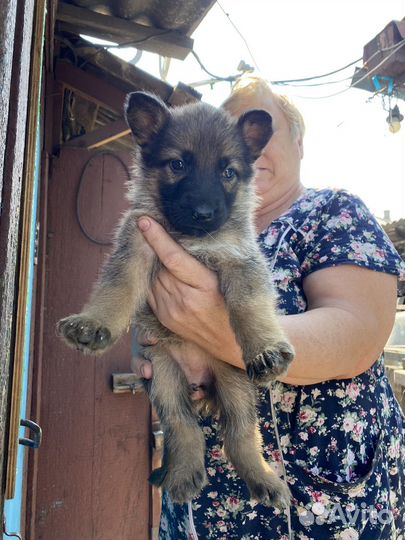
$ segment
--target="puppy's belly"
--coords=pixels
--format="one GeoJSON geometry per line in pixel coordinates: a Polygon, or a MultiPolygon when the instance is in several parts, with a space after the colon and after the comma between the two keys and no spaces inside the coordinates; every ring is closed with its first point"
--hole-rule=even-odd
{"type": "Polygon", "coordinates": [[[145,304],[140,312],[136,313],[135,324],[142,333],[146,333],[158,339],[160,343],[163,343],[168,353],[181,367],[190,383],[209,387],[212,380],[212,364],[215,360],[205,351],[193,343],[184,341],[182,338],[173,333],[162,325],[155,316],[148,304],[145,304]]]}
{"type": "Polygon", "coordinates": [[[184,341],[178,344],[172,344],[168,345],[169,353],[180,366],[185,374],[189,383],[205,388],[209,388],[213,381],[213,374],[212,365],[215,361],[207,352],[191,342],[184,341]]]}

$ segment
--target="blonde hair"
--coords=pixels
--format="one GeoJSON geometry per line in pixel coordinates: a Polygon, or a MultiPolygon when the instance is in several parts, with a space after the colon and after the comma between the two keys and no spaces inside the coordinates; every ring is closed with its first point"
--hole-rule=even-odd
{"type": "Polygon", "coordinates": [[[235,85],[230,96],[226,99],[222,105],[223,108],[233,115],[237,115],[242,109],[247,110],[252,107],[252,101],[257,100],[273,100],[284,114],[289,125],[291,133],[297,138],[303,138],[305,131],[305,125],[304,120],[300,112],[287,96],[274,93],[269,83],[264,79],[252,76],[248,76],[240,79],[235,85]]]}

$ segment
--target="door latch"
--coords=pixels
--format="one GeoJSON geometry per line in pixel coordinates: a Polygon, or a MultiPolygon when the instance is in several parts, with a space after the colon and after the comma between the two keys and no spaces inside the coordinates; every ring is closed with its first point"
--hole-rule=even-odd
{"type": "Polygon", "coordinates": [[[122,393],[133,393],[133,394],[144,391],[144,387],[143,380],[138,377],[133,373],[112,373],[112,385],[113,393],[121,394],[122,393]]]}

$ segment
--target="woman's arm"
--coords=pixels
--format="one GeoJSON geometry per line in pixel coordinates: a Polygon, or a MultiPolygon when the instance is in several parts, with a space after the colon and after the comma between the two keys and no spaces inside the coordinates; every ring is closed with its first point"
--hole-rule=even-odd
{"type": "MultiPolygon", "coordinates": [[[[308,303],[308,311],[299,315],[281,316],[281,322],[297,353],[283,382],[302,385],[315,383],[335,378],[350,378],[366,370],[376,360],[388,337],[394,320],[396,297],[396,277],[353,266],[342,265],[317,271],[305,278],[304,288],[308,303]]],[[[165,267],[153,289],[148,301],[160,321],[171,330],[222,360],[238,367],[244,368],[241,352],[232,330],[224,301],[219,290],[216,275],[183,250],[159,225],[148,218],[149,228],[143,231],[145,238],[157,254],[165,267]]]]}
{"type": "Polygon", "coordinates": [[[342,265],[316,271],[304,279],[304,289],[308,304],[308,311],[302,314],[281,317],[282,324],[296,350],[296,358],[291,365],[286,377],[280,380],[292,384],[311,384],[330,379],[351,378],[367,370],[379,356],[389,336],[394,322],[396,301],[396,277],[394,276],[350,265],[342,265]]]}

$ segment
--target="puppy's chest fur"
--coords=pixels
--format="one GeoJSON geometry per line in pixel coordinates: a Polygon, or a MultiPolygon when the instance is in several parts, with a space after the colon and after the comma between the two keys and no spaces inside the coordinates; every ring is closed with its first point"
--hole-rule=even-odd
{"type": "MultiPolygon", "coordinates": [[[[262,258],[253,234],[247,226],[244,234],[231,230],[221,231],[215,235],[202,238],[190,238],[176,233],[172,234],[173,238],[191,255],[204,265],[216,273],[219,278],[221,292],[232,287],[232,281],[230,277],[235,268],[243,266],[259,272],[264,270],[257,268],[257,260],[262,258]]],[[[141,233],[137,232],[136,244],[138,244],[137,253],[144,263],[138,266],[146,273],[145,280],[137,279],[138,285],[142,280],[148,294],[164,265],[144,239],[141,233]]],[[[146,301],[134,315],[134,324],[142,330],[154,334],[161,339],[171,338],[174,343],[179,343],[183,340],[171,332],[160,323],[146,301]]],[[[250,293],[249,280],[246,279],[246,290],[238,291],[242,296],[250,293]]]]}

